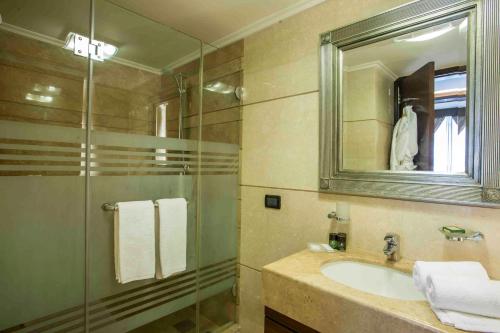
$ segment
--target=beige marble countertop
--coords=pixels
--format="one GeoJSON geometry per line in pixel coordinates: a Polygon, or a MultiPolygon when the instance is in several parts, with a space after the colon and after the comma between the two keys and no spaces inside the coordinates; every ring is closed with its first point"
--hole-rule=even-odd
{"type": "MultiPolygon", "coordinates": [[[[342,321],[354,319],[357,325],[364,320],[358,320],[361,314],[365,313],[369,316],[377,317],[378,324],[385,327],[379,331],[394,332],[443,332],[454,333],[463,332],[441,323],[433,313],[426,301],[411,301],[388,298],[367,293],[333,281],[322,275],[320,268],[323,264],[334,261],[351,260],[372,263],[411,273],[413,262],[402,259],[395,263],[388,263],[383,255],[379,257],[368,254],[344,252],[324,253],[313,253],[308,250],[304,250],[263,267],[262,273],[263,285],[263,300],[264,304],[322,332],[348,332],[348,326],[338,330],[330,328],[339,325],[344,325],[342,321]],[[349,313],[343,315],[338,304],[342,304],[349,313]],[[358,312],[350,319],[349,314],[358,312]],[[393,319],[395,327],[389,325],[393,319]],[[308,307],[303,306],[304,302],[309,304],[308,307]],[[327,316],[321,313],[323,308],[327,316]],[[298,304],[291,304],[299,300],[298,304]]],[[[372,327],[371,329],[357,328],[352,331],[361,332],[373,332],[378,331],[372,327]]]]}

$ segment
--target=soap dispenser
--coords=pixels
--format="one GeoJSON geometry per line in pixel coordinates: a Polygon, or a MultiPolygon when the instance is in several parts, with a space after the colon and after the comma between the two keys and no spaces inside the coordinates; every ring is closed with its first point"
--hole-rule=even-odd
{"type": "Polygon", "coordinates": [[[336,211],[332,212],[328,214],[328,218],[333,219],[330,226],[329,241],[329,245],[333,248],[340,251],[346,251],[347,245],[347,234],[348,224],[350,220],[350,208],[348,203],[342,202],[338,202],[336,205],[336,211]]]}

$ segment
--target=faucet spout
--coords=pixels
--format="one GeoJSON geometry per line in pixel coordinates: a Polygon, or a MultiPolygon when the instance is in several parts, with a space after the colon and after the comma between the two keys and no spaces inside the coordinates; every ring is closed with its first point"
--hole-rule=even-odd
{"type": "Polygon", "coordinates": [[[383,251],[386,256],[392,255],[395,251],[395,247],[389,244],[390,243],[385,243],[387,244],[385,245],[383,251]]]}
{"type": "Polygon", "coordinates": [[[400,242],[400,236],[394,233],[389,233],[385,235],[384,239],[386,242],[385,247],[384,245],[383,251],[386,256],[388,261],[398,261],[400,258],[399,248],[400,242]]]}

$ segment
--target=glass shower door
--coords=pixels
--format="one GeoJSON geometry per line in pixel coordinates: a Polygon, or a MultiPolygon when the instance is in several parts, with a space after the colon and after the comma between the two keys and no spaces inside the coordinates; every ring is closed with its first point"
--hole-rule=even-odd
{"type": "Polygon", "coordinates": [[[202,112],[199,121],[190,124],[190,130],[201,139],[200,220],[200,241],[199,245],[200,279],[199,307],[200,313],[200,328],[202,332],[222,332],[232,326],[236,321],[236,300],[237,288],[236,284],[238,247],[239,165],[239,157],[241,90],[242,78],[241,63],[243,52],[243,44],[239,42],[221,49],[216,49],[206,45],[209,51],[204,57],[202,112]]]}
{"type": "Polygon", "coordinates": [[[201,42],[105,0],[95,0],[94,39],[110,50],[103,61],[93,60],[92,94],[90,199],[89,242],[89,332],[196,332],[197,258],[196,253],[197,233],[198,141],[185,138],[180,121],[189,111],[190,105],[181,102],[191,91],[190,81],[174,75],[170,68],[180,58],[187,56],[192,57],[194,65],[189,75],[197,78],[201,42]],[[113,211],[101,209],[104,203],[114,204],[118,202],[162,199],[163,198],[185,198],[188,202],[187,219],[186,270],[163,279],[151,278],[120,284],[115,277],[113,211]]]}
{"type": "Polygon", "coordinates": [[[0,212],[0,332],[183,332],[221,332],[235,321],[235,294],[237,243],[239,123],[239,100],[235,92],[241,77],[233,62],[226,67],[219,59],[234,59],[218,50],[203,58],[208,65],[202,85],[202,42],[105,0],[1,0],[0,8],[3,21],[0,25],[0,212]],[[126,283],[116,281],[114,251],[114,206],[116,202],[184,198],[188,201],[187,218],[186,270],[162,279],[152,278],[126,283]]]}
{"type": "Polygon", "coordinates": [[[84,205],[84,162],[86,91],[88,59],[75,58],[72,53],[64,49],[66,35],[70,32],[88,33],[89,7],[87,1],[21,0],[2,0],[0,4],[0,13],[4,21],[0,24],[0,288],[0,332],[83,332],[85,252],[84,205]]]}

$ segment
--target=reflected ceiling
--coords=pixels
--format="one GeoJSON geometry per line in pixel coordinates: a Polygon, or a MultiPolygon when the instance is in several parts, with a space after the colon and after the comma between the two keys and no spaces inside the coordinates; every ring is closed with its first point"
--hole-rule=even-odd
{"type": "MultiPolygon", "coordinates": [[[[426,63],[431,61],[435,61],[436,69],[448,68],[455,66],[466,65],[467,61],[467,32],[463,25],[460,28],[463,18],[449,23],[454,27],[445,33],[432,39],[420,41],[404,41],[416,35],[421,35],[425,36],[425,31],[411,35],[406,35],[384,40],[376,43],[370,44],[344,52],[344,64],[347,68],[378,61],[381,62],[399,77],[409,75],[426,63]]],[[[442,27],[435,27],[434,30],[439,31],[442,27]]]]}

